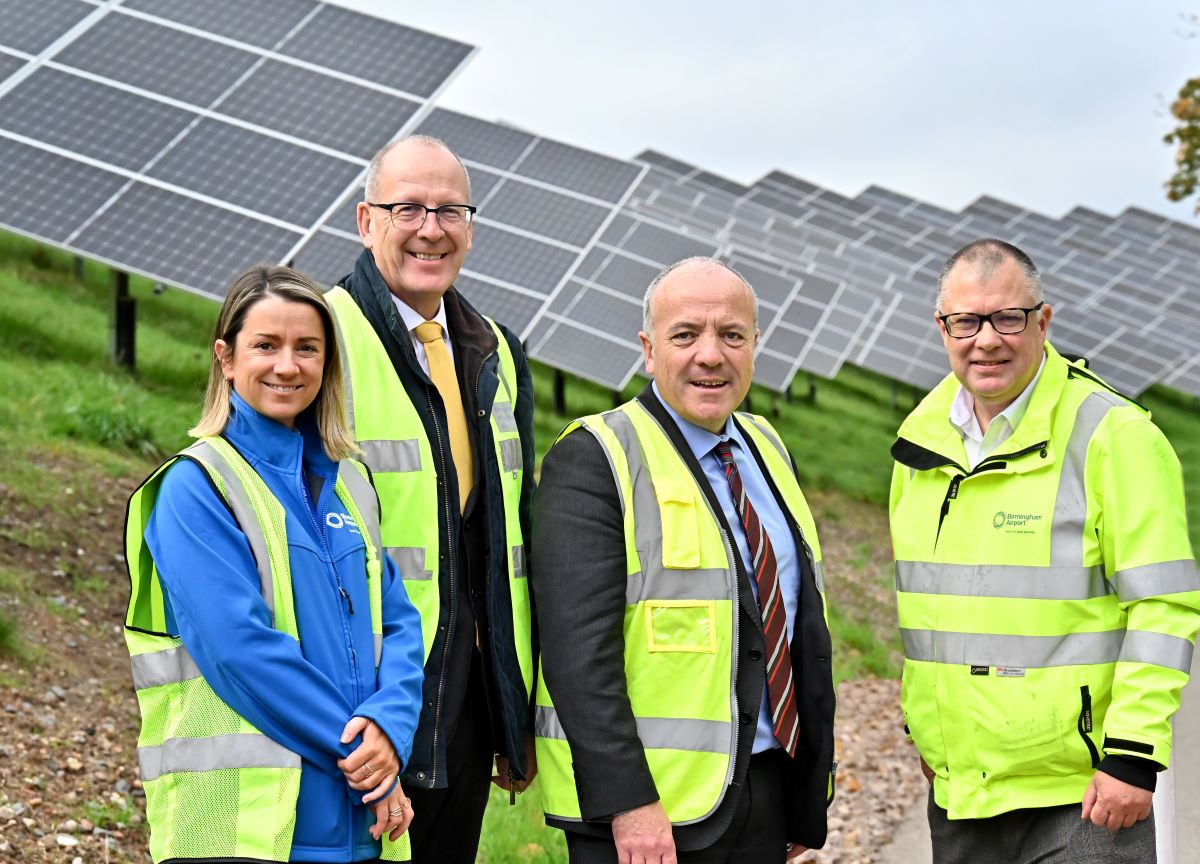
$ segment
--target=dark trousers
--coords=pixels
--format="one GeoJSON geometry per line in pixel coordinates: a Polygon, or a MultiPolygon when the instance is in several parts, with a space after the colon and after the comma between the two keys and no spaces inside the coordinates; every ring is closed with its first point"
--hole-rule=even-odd
{"type": "MultiPolygon", "coordinates": [[[[701,850],[677,852],[678,864],[782,864],[786,858],[785,801],[784,782],[787,757],[783,750],[777,748],[752,756],[746,780],[728,827],[711,845],[701,850]]],[[[615,845],[611,838],[593,837],[566,831],[570,864],[615,864],[618,860],[615,845]]]]}
{"type": "Polygon", "coordinates": [[[1113,832],[1081,819],[1081,804],[1073,804],[1054,807],[1020,809],[983,819],[949,820],[946,811],[936,804],[931,789],[927,809],[930,827],[934,864],[1126,864],[1153,864],[1156,860],[1154,814],[1130,827],[1113,832]]]}
{"type": "Polygon", "coordinates": [[[451,734],[446,757],[447,789],[425,790],[405,787],[405,791],[412,802],[414,817],[409,831],[413,864],[474,864],[484,813],[488,800],[494,753],[493,741],[482,682],[477,674],[471,674],[469,686],[456,727],[451,734]]]}

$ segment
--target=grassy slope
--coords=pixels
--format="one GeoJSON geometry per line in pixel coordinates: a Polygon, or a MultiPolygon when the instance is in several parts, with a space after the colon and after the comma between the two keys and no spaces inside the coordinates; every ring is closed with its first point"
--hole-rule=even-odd
{"type": "MultiPolygon", "coordinates": [[[[59,508],[60,490],[43,482],[41,466],[59,454],[95,467],[77,483],[80,496],[115,476],[143,476],[157,460],[181,447],[197,410],[207,366],[209,332],[216,308],[212,302],[173,290],[156,297],[149,284],[134,278],[131,288],[138,301],[138,372],[130,375],[107,360],[108,320],[113,289],[105,270],[88,266],[82,283],[74,278],[69,257],[0,233],[0,379],[6,383],[0,405],[0,468],[3,485],[27,507],[59,508]]],[[[884,504],[890,463],[887,452],[900,416],[917,398],[911,390],[865,371],[847,368],[835,382],[818,381],[814,402],[802,397],[791,401],[756,387],[751,396],[752,410],[773,417],[796,457],[804,487],[834,491],[817,509],[818,522],[836,532],[845,498],[884,504]]],[[[838,594],[836,584],[830,583],[838,678],[894,673],[892,644],[884,644],[870,622],[879,617],[868,592],[838,594]]],[[[541,826],[534,788],[515,807],[490,807],[480,859],[488,862],[563,860],[561,837],[541,826]]],[[[1189,500],[1189,524],[1197,550],[1200,542],[1200,400],[1156,388],[1143,397],[1184,461],[1189,500]]],[[[542,454],[569,417],[551,412],[552,374],[535,366],[538,453],[542,454]]],[[[612,393],[579,381],[568,387],[568,411],[572,417],[611,407],[612,393]]],[[[842,566],[856,568],[873,551],[864,543],[842,566]]],[[[0,643],[14,623],[0,618],[0,643]]],[[[9,528],[0,526],[0,539],[13,539],[9,528]]],[[[641,388],[635,381],[624,396],[641,388]]]]}

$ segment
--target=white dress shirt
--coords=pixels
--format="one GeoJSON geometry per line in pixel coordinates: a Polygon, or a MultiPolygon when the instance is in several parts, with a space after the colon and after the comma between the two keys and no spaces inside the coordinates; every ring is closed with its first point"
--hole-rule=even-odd
{"type": "MultiPolygon", "coordinates": [[[[395,294],[390,295],[409,333],[417,359],[427,376],[429,372],[428,359],[424,345],[415,335],[415,328],[427,321],[424,317],[398,298],[395,294]]],[[[454,349],[449,334],[444,302],[440,302],[435,316],[430,320],[435,321],[441,325],[443,338],[450,353],[451,360],[454,361],[454,349]]]]}
{"type": "Polygon", "coordinates": [[[990,422],[986,434],[982,431],[974,410],[974,399],[971,393],[960,385],[949,411],[949,422],[962,437],[968,460],[968,469],[972,469],[997,450],[1000,445],[1010,437],[1023,417],[1045,364],[1044,353],[1037,373],[1017,398],[990,422]]]}

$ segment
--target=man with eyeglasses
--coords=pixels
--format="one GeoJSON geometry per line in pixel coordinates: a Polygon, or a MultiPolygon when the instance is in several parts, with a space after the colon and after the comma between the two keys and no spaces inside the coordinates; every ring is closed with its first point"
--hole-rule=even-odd
{"type": "Polygon", "coordinates": [[[328,293],[344,350],[348,413],[381,499],[381,543],[400,568],[410,598],[421,613],[426,661],[422,712],[402,781],[415,815],[409,832],[415,862],[474,862],[490,780],[514,795],[532,779],[532,636],[525,549],[533,481],[532,380],[518,337],[477,311],[453,285],[471,247],[474,212],[467,169],[442,141],[417,135],[386,146],[371,160],[356,217],[364,248],[352,272],[328,293]]]}
{"type": "Polygon", "coordinates": [[[951,256],[940,274],[936,318],[953,370],[903,422],[895,444],[890,509],[899,619],[905,655],[902,708],[932,791],[927,805],[935,863],[1154,862],[1155,844],[1151,799],[1157,773],[1170,763],[1171,717],[1178,707],[1200,621],[1200,581],[1188,536],[1180,464],[1168,442],[1141,407],[1116,392],[1081,362],[1066,359],[1046,340],[1052,312],[1043,299],[1038,269],[1023,250],[989,238],[969,244],[951,256]]]}

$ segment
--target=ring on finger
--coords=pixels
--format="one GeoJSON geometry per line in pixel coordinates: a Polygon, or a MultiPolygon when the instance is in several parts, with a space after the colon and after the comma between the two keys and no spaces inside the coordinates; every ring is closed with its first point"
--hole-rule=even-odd
{"type": "Polygon", "coordinates": [[[361,767],[364,773],[364,777],[368,777],[375,773],[376,769],[371,766],[370,763],[366,763],[361,767]]]}

